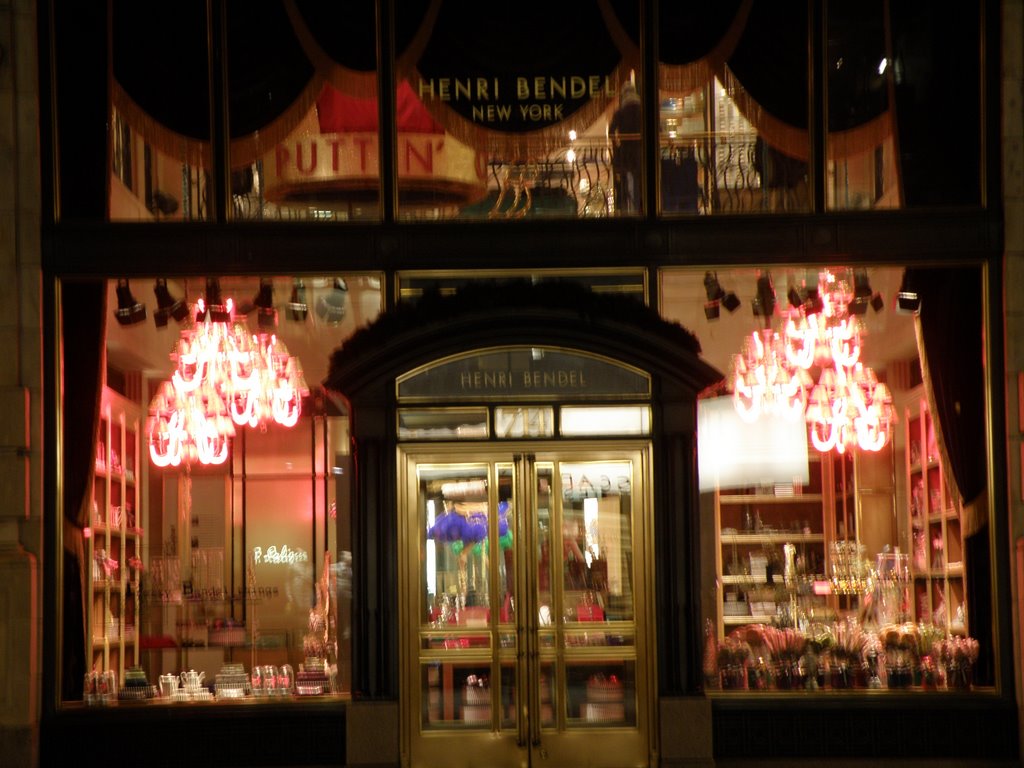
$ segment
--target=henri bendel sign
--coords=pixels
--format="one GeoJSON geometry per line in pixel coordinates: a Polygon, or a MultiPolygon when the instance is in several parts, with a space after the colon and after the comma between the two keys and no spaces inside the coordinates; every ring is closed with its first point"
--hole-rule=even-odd
{"type": "Polygon", "coordinates": [[[417,96],[423,102],[439,101],[448,104],[460,104],[468,109],[467,117],[477,123],[494,123],[545,124],[564,120],[583,100],[599,98],[612,99],[616,96],[615,84],[608,75],[516,76],[503,77],[453,77],[419,78],[417,96]]]}
{"type": "Polygon", "coordinates": [[[400,400],[442,399],[447,400],[477,400],[490,397],[543,398],[562,397],[615,397],[644,398],[650,395],[650,379],[641,372],[600,358],[558,350],[528,347],[487,351],[444,361],[400,378],[398,384],[398,396],[400,400]]]}

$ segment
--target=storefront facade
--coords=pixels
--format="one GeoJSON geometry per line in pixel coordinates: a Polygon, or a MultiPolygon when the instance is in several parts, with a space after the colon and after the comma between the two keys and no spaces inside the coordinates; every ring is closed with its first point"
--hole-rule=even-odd
{"type": "MultiPolygon", "coordinates": [[[[25,442],[9,441],[29,480],[24,516],[9,519],[7,626],[30,624],[33,634],[9,633],[15,696],[3,743],[35,764],[59,764],[65,744],[81,744],[83,765],[123,754],[151,764],[189,762],[243,765],[722,765],[806,759],[1020,762],[1012,545],[1020,530],[1014,296],[1019,251],[1004,230],[1020,211],[1000,187],[998,111],[999,57],[1021,60],[1012,3],[978,16],[978,38],[977,161],[949,161],[945,194],[928,144],[894,91],[880,112],[870,87],[844,111],[815,57],[803,62],[803,120],[759,90],[753,28],[772,29],[749,4],[698,19],[713,32],[693,51],[665,31],[685,21],[664,5],[600,4],[577,28],[597,52],[575,71],[555,57],[509,80],[479,63],[506,55],[503,41],[451,53],[459,16],[443,5],[368,4],[350,15],[349,39],[325,36],[332,14],[286,2],[280,9],[314,78],[289,65],[282,41],[273,90],[290,102],[255,115],[229,84],[245,81],[230,53],[198,68],[213,93],[196,138],[183,88],[155,101],[131,64],[140,60],[135,11],[115,4],[110,16],[50,6],[14,17],[39,19],[43,200],[41,228],[39,370],[23,362],[11,397],[28,399],[25,442]],[[779,462],[780,437],[767,452],[772,469],[724,477],[745,461],[754,433],[744,426],[716,465],[703,453],[738,413],[775,402],[748,391],[737,360],[797,324],[825,316],[820,298],[863,358],[840,368],[887,416],[865,432],[807,416],[831,363],[815,356],[801,404],[799,472],[779,462]],[[209,336],[219,338],[227,377],[212,387],[235,424],[212,434],[174,420],[216,358],[190,357],[209,336]],[[640,165],[626,168],[615,134],[630,82],[660,99],[639,109],[640,165]],[[278,393],[263,403],[249,383],[248,343],[260,348],[278,393]],[[370,64],[340,55],[355,38],[381,51],[370,64]],[[70,92],[106,94],[80,106],[70,92]],[[141,293],[155,279],[157,305],[141,293]]],[[[826,35],[863,20],[796,3],[807,16],[811,50],[836,56],[826,35]]],[[[231,12],[165,18],[168,40],[197,20],[241,51],[231,12]]]]}

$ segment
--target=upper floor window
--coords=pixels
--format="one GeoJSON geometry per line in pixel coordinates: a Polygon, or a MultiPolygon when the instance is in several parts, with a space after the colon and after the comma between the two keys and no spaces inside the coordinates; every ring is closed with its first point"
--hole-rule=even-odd
{"type": "Polygon", "coordinates": [[[199,6],[163,9],[158,24],[128,2],[110,6],[111,82],[107,141],[113,151],[110,220],[211,220],[223,216],[240,220],[294,219],[327,221],[438,220],[623,217],[652,211],[670,216],[980,205],[981,197],[983,18],[974,5],[941,12],[927,3],[786,0],[784,7],[738,0],[697,7],[652,2],[647,11],[657,14],[657,82],[645,82],[645,20],[638,3],[593,3],[550,9],[542,16],[515,14],[496,28],[484,10],[443,3],[401,3],[394,9],[386,47],[373,2],[338,5],[273,2],[256,15],[229,3],[219,19],[199,6]],[[378,50],[392,51],[393,93],[384,109],[379,103],[378,50]],[[381,163],[390,157],[388,190],[394,190],[394,208],[382,205],[381,163]],[[226,151],[229,173],[214,179],[214,153],[226,151]],[[208,56],[208,37],[225,41],[208,56]],[[657,136],[645,136],[647,124],[657,124],[657,136]],[[228,141],[212,145],[222,129],[228,141]]]}

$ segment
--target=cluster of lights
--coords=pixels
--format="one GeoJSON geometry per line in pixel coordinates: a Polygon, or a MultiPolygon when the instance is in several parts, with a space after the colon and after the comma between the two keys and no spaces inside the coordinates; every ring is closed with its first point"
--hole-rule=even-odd
{"type": "MultiPolygon", "coordinates": [[[[826,270],[819,274],[818,284],[800,291],[793,287],[789,291],[790,307],[785,312],[781,331],[772,329],[767,306],[760,313],[766,317],[766,328],[749,336],[741,353],[735,356],[733,370],[733,398],[738,413],[749,422],[766,413],[807,420],[811,442],[821,453],[836,449],[840,454],[855,446],[868,451],[879,451],[889,442],[895,417],[891,394],[884,383],[879,382],[873,370],[861,364],[862,328],[858,315],[867,304],[864,294],[866,281],[858,274],[852,282],[826,270]],[[819,372],[816,383],[811,371],[819,372]]],[[[759,301],[767,303],[769,282],[764,275],[759,280],[759,301]]],[[[878,310],[881,299],[872,299],[870,303],[878,310]]],[[[770,303],[774,311],[774,291],[770,303]]]]}
{"type": "Polygon", "coordinates": [[[229,298],[222,305],[217,297],[209,306],[200,298],[195,307],[193,327],[182,330],[180,338],[170,357],[176,367],[170,379],[164,382],[150,404],[148,435],[151,461],[159,467],[177,466],[183,463],[221,464],[227,459],[230,440],[235,434],[235,427],[258,427],[273,422],[286,427],[295,426],[300,415],[302,398],[308,391],[299,363],[288,351],[276,334],[262,327],[258,333],[251,333],[243,322],[236,321],[233,300],[229,298]]]}

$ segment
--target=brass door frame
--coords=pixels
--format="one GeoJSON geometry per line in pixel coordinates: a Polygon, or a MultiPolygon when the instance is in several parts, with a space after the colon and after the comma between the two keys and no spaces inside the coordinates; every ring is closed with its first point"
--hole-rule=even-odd
{"type": "MultiPolygon", "coordinates": [[[[605,745],[599,756],[613,766],[645,766],[657,764],[656,701],[656,632],[654,610],[654,562],[651,461],[651,442],[646,440],[588,441],[583,440],[503,443],[409,443],[398,446],[398,526],[399,627],[401,763],[412,768],[436,763],[442,753],[445,766],[504,765],[525,768],[531,764],[567,766],[593,758],[586,755],[596,741],[605,745]],[[551,490],[561,514],[559,463],[626,461],[632,465],[631,503],[633,603],[636,682],[636,726],[615,728],[610,739],[606,728],[592,727],[567,730],[561,714],[556,718],[557,733],[540,730],[539,716],[526,718],[526,709],[540,713],[539,668],[543,657],[539,644],[537,592],[532,573],[537,560],[536,523],[536,464],[550,464],[558,487],[551,490]],[[499,465],[512,465],[515,503],[521,513],[514,515],[516,541],[515,592],[523,610],[515,610],[516,653],[515,680],[519,695],[515,730],[428,733],[421,729],[423,695],[420,666],[421,643],[419,494],[417,466],[486,466],[489,504],[496,508],[499,465]],[[460,750],[444,753],[438,745],[458,741],[460,750]]],[[[510,658],[492,644],[485,659],[465,658],[497,668],[510,658]]],[[[565,645],[547,653],[546,663],[553,666],[566,660],[565,645]]],[[[588,649],[577,649],[574,660],[586,662],[588,649]]],[[[552,561],[552,575],[558,563],[552,561]]]]}

